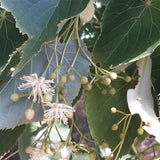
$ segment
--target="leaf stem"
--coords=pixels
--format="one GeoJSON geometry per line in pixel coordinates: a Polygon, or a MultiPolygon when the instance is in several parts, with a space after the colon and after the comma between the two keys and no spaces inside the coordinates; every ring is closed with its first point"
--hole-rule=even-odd
{"type": "MultiPolygon", "coordinates": [[[[56,36],[55,47],[55,48],[50,59],[48,64],[43,74],[42,73],[42,77],[46,77],[45,76],[49,67],[51,63],[53,58],[56,51],[57,42],[57,38],[56,36]]],[[[47,55],[46,47],[45,45],[45,52],[47,55]]]]}
{"type": "Polygon", "coordinates": [[[68,136],[67,135],[66,145],[68,145],[71,135],[73,129],[74,123],[74,116],[72,116],[72,122],[68,136]]]}
{"type": "Polygon", "coordinates": [[[58,134],[61,141],[62,143],[63,141],[63,140],[59,131],[56,125],[55,124],[55,128],[58,134]]]}
{"type": "Polygon", "coordinates": [[[82,47],[81,44],[78,32],[78,26],[79,20],[79,16],[77,16],[76,19],[76,29],[78,44],[79,46],[85,56],[89,61],[95,68],[95,72],[97,75],[97,67],[93,61],[91,59],[86,53],[82,47]]]}
{"type": "Polygon", "coordinates": [[[70,71],[73,67],[77,58],[78,54],[79,54],[80,48],[78,48],[78,49],[75,56],[69,69],[68,70],[69,73],[70,71]]]}
{"type": "MultiPolygon", "coordinates": [[[[124,142],[125,138],[124,136],[124,139],[121,140],[121,142],[120,146],[118,150],[118,152],[115,159],[116,160],[118,159],[120,152],[124,142]]],[[[126,136],[127,131],[132,117],[132,115],[130,115],[129,118],[126,128],[124,135],[126,136]]]]}
{"type": "Polygon", "coordinates": [[[19,150],[16,151],[8,156],[8,157],[3,160],[7,160],[19,152],[19,150]]]}
{"type": "Polygon", "coordinates": [[[95,141],[87,138],[87,137],[84,136],[75,123],[74,122],[74,126],[79,133],[82,137],[83,138],[90,142],[96,143],[95,142],[95,141]]]}
{"type": "MultiPolygon", "coordinates": [[[[58,94],[59,89],[58,91],[58,87],[56,87],[56,103],[60,102],[59,101],[58,94]]],[[[57,70],[56,75],[56,79],[58,85],[59,82],[59,72],[57,70]]],[[[56,65],[58,69],[58,60],[57,53],[55,54],[56,60],[56,65]]]]}
{"type": "Polygon", "coordinates": [[[29,94],[22,94],[24,95],[19,95],[20,98],[25,97],[31,95],[29,94]]]}

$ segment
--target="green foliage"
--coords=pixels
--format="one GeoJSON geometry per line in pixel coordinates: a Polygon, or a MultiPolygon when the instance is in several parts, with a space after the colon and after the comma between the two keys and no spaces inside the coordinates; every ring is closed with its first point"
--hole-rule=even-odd
{"type": "Polygon", "coordinates": [[[80,36],[82,40],[83,38],[83,40],[87,46],[88,47],[94,47],[94,46],[99,34],[97,29],[93,28],[95,27],[89,23],[87,24],[86,24],[82,27],[80,31],[80,36]]]}
{"type": "Polygon", "coordinates": [[[100,37],[98,40],[94,50],[94,57],[95,61],[100,63],[103,67],[107,68],[112,65],[114,66],[122,63],[126,63],[137,60],[143,57],[151,54],[154,50],[160,43],[160,23],[159,19],[160,11],[160,0],[152,0],[150,3],[150,0],[143,1],[139,0],[111,0],[106,9],[103,17],[102,30],[100,37]]]}
{"type": "MultiPolygon", "coordinates": [[[[126,113],[129,113],[127,108],[126,99],[126,93],[129,86],[130,85],[121,80],[116,80],[116,81],[112,83],[112,87],[116,88],[117,91],[115,95],[103,95],[101,94],[101,90],[95,85],[94,84],[93,90],[87,93],[86,105],[88,122],[93,138],[100,144],[104,141],[108,143],[110,148],[113,150],[117,146],[120,141],[120,137],[119,136],[123,131],[124,121],[119,125],[119,129],[117,131],[113,131],[112,129],[112,125],[117,123],[125,116],[119,113],[112,114],[109,110],[113,107],[115,107],[119,110],[126,113]]],[[[131,117],[132,118],[128,128],[124,142],[121,149],[120,156],[127,154],[130,150],[132,142],[133,144],[134,139],[137,135],[137,129],[135,128],[139,128],[139,126],[140,122],[138,116],[131,117]]],[[[104,88],[104,85],[99,87],[104,88]]],[[[113,155],[116,156],[116,154],[113,155]]]]}
{"type": "Polygon", "coordinates": [[[17,27],[16,29],[15,21],[12,15],[12,14],[1,8],[0,9],[0,45],[1,43],[0,48],[0,76],[2,72],[7,65],[10,58],[12,58],[15,54],[15,53],[13,54],[14,51],[16,51],[16,48],[20,47],[24,42],[27,38],[27,36],[19,33],[19,29],[17,27]]]}
{"type": "MultiPolygon", "coordinates": [[[[11,102],[10,97],[13,93],[17,93],[21,95],[29,93],[28,92],[28,90],[21,91],[17,88],[21,83],[22,85],[22,81],[20,78],[24,75],[28,76],[31,74],[36,73],[40,77],[43,73],[48,64],[50,59],[51,59],[52,54],[54,54],[52,62],[51,60],[49,69],[46,75],[46,79],[50,79],[49,78],[50,73],[54,72],[57,67],[57,65],[56,65],[61,59],[62,54],[66,45],[67,44],[59,44],[55,45],[51,43],[43,46],[40,52],[36,57],[32,58],[31,62],[27,64],[21,72],[20,72],[15,76],[10,79],[10,81],[2,85],[1,84],[0,99],[1,104],[0,107],[0,127],[1,129],[8,128],[13,128],[18,125],[25,123],[29,123],[33,121],[35,121],[42,120],[43,110],[42,112],[42,107],[37,103],[34,104],[35,115],[34,119],[30,121],[26,120],[25,116],[24,116],[26,108],[30,107],[32,102],[26,97],[22,97],[18,102],[11,102]],[[57,54],[56,52],[54,55],[55,47],[56,47],[57,54]],[[57,55],[57,60],[56,58],[57,55]]],[[[78,51],[77,41],[73,41],[69,42],[65,51],[64,57],[62,62],[62,66],[67,70],[71,69],[69,72],[75,76],[75,80],[64,85],[65,88],[67,88],[68,92],[65,99],[68,104],[71,104],[73,100],[78,94],[81,86],[80,81],[80,79],[74,71],[70,68],[73,60],[76,55],[77,49],[78,51]]],[[[81,50],[77,53],[77,58],[73,67],[80,74],[84,76],[86,76],[89,70],[89,66],[90,64],[86,59],[84,55],[81,50]]],[[[66,70],[60,69],[60,74],[61,76],[66,74],[66,70]]],[[[90,54],[86,49],[85,45],[82,42],[82,48],[87,52],[89,57],[90,54]]],[[[54,98],[54,102],[56,98],[56,96],[55,95],[54,98]]]]}
{"type": "MultiPolygon", "coordinates": [[[[50,158],[53,160],[59,159],[59,152],[65,144],[69,151],[68,160],[89,160],[88,153],[95,153],[98,158],[104,160],[105,156],[102,155],[100,149],[105,152],[104,148],[98,146],[103,142],[107,143],[113,152],[113,159],[137,159],[138,155],[134,152],[133,142],[136,136],[139,140],[135,145],[142,143],[148,135],[147,131],[141,136],[137,134],[137,129],[149,126],[150,123],[144,124],[138,115],[131,115],[128,108],[127,101],[127,90],[135,87],[139,76],[143,76],[138,74],[136,63],[130,63],[151,55],[152,62],[152,89],[157,117],[159,116],[159,99],[160,87],[159,82],[160,76],[159,72],[160,68],[160,32],[160,0],[96,0],[101,3],[102,7],[97,7],[94,0],[95,12],[92,19],[86,24],[82,23],[79,15],[87,6],[89,0],[0,0],[0,106],[0,129],[12,129],[0,131],[0,155],[2,155],[10,149],[18,140],[21,159],[25,160],[29,159],[29,155],[25,153],[26,147],[34,143],[34,148],[38,143],[42,143],[43,151],[47,153],[45,144],[49,145],[50,140],[57,145],[50,147],[56,148],[57,156],[50,158]],[[66,105],[52,106],[43,101],[33,103],[33,95],[28,100],[28,97],[35,85],[32,81],[29,89],[19,91],[17,87],[25,82],[19,78],[36,74],[39,78],[44,76],[46,80],[49,80],[51,72],[54,80],[52,91],[55,91],[54,95],[48,92],[52,103],[65,103],[66,105]],[[94,142],[84,136],[74,123],[74,116],[64,106],[74,104],[80,99],[85,88],[87,118],[92,135],[95,141],[96,148],[89,147],[86,142],[94,142]],[[52,114],[50,113],[50,120],[60,119],[63,123],[63,118],[71,118],[70,128],[66,125],[57,125],[57,123],[40,125],[42,123],[30,123],[37,121],[43,121],[44,109],[49,109],[45,106],[52,108],[52,114]],[[73,127],[81,135],[79,144],[71,142],[71,135],[73,127]],[[26,120],[25,115],[25,111],[30,107],[34,109],[35,113],[35,117],[31,120],[26,120]],[[81,155],[76,155],[76,151],[82,151],[81,155]],[[28,124],[26,128],[20,125],[22,124],[28,124]],[[69,75],[73,75],[72,79],[68,80],[69,75]],[[39,137],[43,139],[42,141],[36,141],[39,137]],[[12,96],[12,102],[10,96],[14,93],[19,93],[12,96]],[[11,67],[15,67],[15,71],[11,71],[11,67]],[[110,110],[114,106],[112,114],[110,110]],[[25,128],[25,132],[20,136],[25,128]]],[[[142,102],[144,101],[142,97],[136,97],[136,101],[142,102]]],[[[41,90],[38,85],[36,92],[40,94],[41,90]]],[[[142,105],[146,110],[145,104],[149,106],[147,100],[142,105]]],[[[38,79],[36,83],[40,83],[42,79],[38,79]]],[[[92,16],[90,12],[88,11],[87,16],[92,16]]],[[[148,80],[151,78],[146,74],[148,80]]],[[[144,66],[145,73],[148,73],[144,66]]],[[[43,97],[47,93],[42,93],[43,97]]],[[[152,117],[152,115],[147,115],[147,117],[152,117]]],[[[35,92],[33,94],[38,98],[35,92]]]]}
{"type": "Polygon", "coordinates": [[[1,75],[0,74],[0,79],[4,81],[4,80],[8,78],[11,74],[12,73],[10,69],[13,67],[14,68],[16,64],[18,64],[20,60],[20,56],[19,52],[15,54],[14,54],[11,59],[9,63],[5,68],[1,75]]]}
{"type": "MultiPolygon", "coordinates": [[[[47,126],[45,125],[40,125],[40,123],[32,123],[28,125],[27,126],[24,132],[20,138],[19,139],[18,144],[20,151],[20,155],[21,159],[26,160],[30,159],[29,158],[29,154],[26,153],[25,150],[28,146],[31,146],[34,142],[34,141],[38,139],[45,130],[47,126]]],[[[62,136],[62,139],[65,140],[67,139],[67,136],[69,132],[69,128],[67,126],[63,125],[57,125],[57,127],[62,136]]],[[[56,142],[60,143],[61,142],[58,134],[55,128],[56,127],[53,127],[51,133],[50,132],[51,139],[52,141],[56,143],[56,142]]]]}
{"type": "Polygon", "coordinates": [[[32,1],[32,2],[18,0],[9,1],[11,0],[1,0],[2,6],[13,13],[16,19],[17,25],[20,29],[22,33],[27,33],[30,39],[24,44],[23,49],[23,55],[21,60],[19,64],[14,72],[14,74],[18,73],[31,59],[40,49],[41,45],[45,42],[47,42],[55,40],[57,29],[57,24],[59,24],[61,19],[62,20],[76,15],[79,13],[86,7],[88,0],[83,0],[79,1],[75,0],[59,0],[61,1],[55,0],[43,0],[39,2],[39,0],[32,1]]]}
{"type": "Polygon", "coordinates": [[[3,156],[4,153],[8,152],[8,150],[12,148],[14,146],[18,139],[25,129],[25,125],[21,125],[23,126],[16,127],[16,128],[12,130],[13,129],[4,130],[0,130],[0,145],[1,147],[0,152],[0,156],[3,156]]]}

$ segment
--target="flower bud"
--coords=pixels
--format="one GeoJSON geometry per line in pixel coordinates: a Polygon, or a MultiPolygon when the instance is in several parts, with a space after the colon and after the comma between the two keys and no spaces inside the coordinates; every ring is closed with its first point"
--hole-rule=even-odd
{"type": "Polygon", "coordinates": [[[115,72],[111,72],[110,75],[109,75],[112,80],[118,79],[117,78],[117,74],[115,72]]]}
{"type": "Polygon", "coordinates": [[[137,131],[138,135],[143,135],[144,131],[142,128],[138,128],[137,131]]]}
{"type": "Polygon", "coordinates": [[[31,108],[27,109],[25,112],[25,116],[27,120],[29,120],[33,119],[35,115],[35,111],[31,108]]]}
{"type": "Polygon", "coordinates": [[[114,107],[113,107],[109,110],[111,110],[111,113],[116,113],[117,111],[118,110],[114,107]]]}
{"type": "Polygon", "coordinates": [[[118,130],[118,125],[117,124],[113,124],[112,127],[113,132],[114,131],[118,130]]]}
{"type": "Polygon", "coordinates": [[[51,102],[53,98],[52,94],[48,93],[44,95],[43,100],[46,102],[51,102]]]}
{"type": "Polygon", "coordinates": [[[125,80],[128,84],[132,79],[130,76],[126,76],[125,79],[125,80]]]}
{"type": "Polygon", "coordinates": [[[20,97],[19,94],[15,93],[11,95],[10,99],[14,102],[18,101],[20,97]]]}
{"type": "Polygon", "coordinates": [[[109,94],[114,95],[116,94],[116,92],[115,88],[110,88],[109,90],[109,94]]]}

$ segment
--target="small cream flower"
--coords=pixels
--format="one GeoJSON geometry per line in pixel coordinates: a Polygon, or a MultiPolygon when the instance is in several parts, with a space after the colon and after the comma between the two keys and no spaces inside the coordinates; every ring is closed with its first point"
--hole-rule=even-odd
{"type": "Polygon", "coordinates": [[[33,149],[33,153],[31,154],[31,158],[28,160],[49,160],[49,158],[51,155],[46,153],[46,152],[38,147],[37,147],[33,149]]]}
{"type": "Polygon", "coordinates": [[[48,103],[43,106],[47,106],[51,107],[50,109],[45,111],[44,118],[44,122],[48,124],[50,124],[53,120],[57,121],[57,120],[61,123],[62,120],[64,124],[67,124],[68,120],[68,117],[72,117],[70,116],[73,115],[74,110],[73,107],[63,104],[53,103],[48,103]]]}
{"type": "Polygon", "coordinates": [[[30,99],[31,96],[33,96],[33,102],[36,102],[37,100],[37,96],[38,98],[38,104],[40,101],[40,99],[43,100],[43,95],[49,93],[47,92],[51,92],[52,95],[54,95],[54,91],[51,87],[51,83],[53,83],[53,80],[45,80],[45,78],[43,77],[38,78],[37,74],[35,73],[33,74],[32,74],[29,76],[24,76],[21,78],[20,79],[24,81],[26,81],[26,83],[22,83],[18,88],[19,90],[23,90],[27,89],[31,87],[32,89],[32,90],[28,98],[30,99]]]}

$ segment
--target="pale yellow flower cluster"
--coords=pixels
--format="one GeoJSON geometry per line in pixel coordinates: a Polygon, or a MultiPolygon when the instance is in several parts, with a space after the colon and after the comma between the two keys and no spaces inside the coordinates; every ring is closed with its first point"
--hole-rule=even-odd
{"type": "Polygon", "coordinates": [[[51,84],[53,84],[53,80],[45,80],[45,77],[40,77],[39,79],[36,73],[35,73],[28,76],[23,76],[21,79],[24,81],[26,81],[26,83],[22,83],[18,88],[20,90],[24,90],[30,88],[32,88],[31,93],[30,93],[28,98],[31,99],[29,98],[33,97],[33,102],[39,101],[37,102],[40,103],[40,100],[43,104],[44,102],[44,106],[48,106],[51,108],[47,110],[46,109],[44,116],[44,122],[48,124],[51,124],[51,122],[56,121],[54,122],[59,121],[61,124],[62,120],[64,124],[67,124],[68,120],[68,118],[71,118],[73,114],[74,109],[70,106],[64,104],[54,103],[47,103],[43,101],[43,96],[48,93],[49,93],[52,95],[54,95],[54,90],[51,84]]]}
{"type": "Polygon", "coordinates": [[[44,116],[44,122],[48,124],[52,124],[50,123],[54,121],[52,120],[59,121],[61,123],[62,120],[64,124],[67,124],[68,122],[68,118],[71,118],[73,114],[74,110],[73,107],[63,104],[53,103],[48,103],[46,104],[45,105],[45,106],[49,106],[51,108],[47,110],[46,109],[44,116]]]}
{"type": "Polygon", "coordinates": [[[24,90],[30,88],[32,88],[32,90],[28,98],[30,99],[32,95],[33,97],[33,102],[36,102],[37,100],[37,96],[38,98],[38,102],[39,104],[41,99],[43,102],[43,95],[44,95],[50,92],[53,96],[54,95],[54,91],[51,86],[51,85],[53,82],[53,80],[45,80],[45,78],[43,77],[38,78],[37,74],[35,73],[28,76],[24,76],[20,79],[27,82],[26,83],[22,83],[18,88],[20,90],[24,90]]]}

